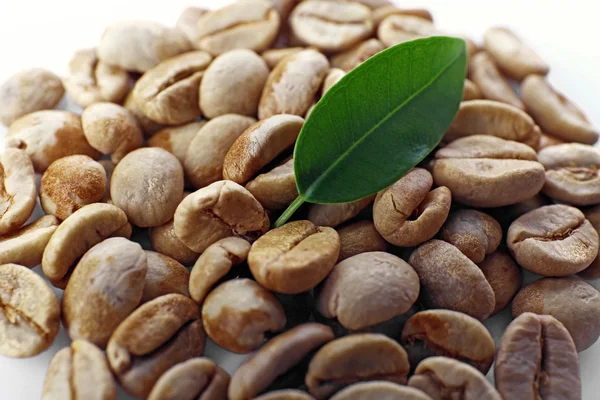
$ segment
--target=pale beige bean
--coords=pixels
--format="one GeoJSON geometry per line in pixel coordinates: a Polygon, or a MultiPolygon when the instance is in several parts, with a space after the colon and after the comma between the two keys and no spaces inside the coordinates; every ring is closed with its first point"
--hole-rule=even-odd
{"type": "Polygon", "coordinates": [[[111,200],[126,213],[132,224],[142,227],[149,227],[162,225],[172,219],[176,209],[183,197],[184,179],[183,169],[177,158],[170,153],[160,148],[142,148],[129,153],[115,168],[111,181],[111,200]]]}
{"type": "Polygon", "coordinates": [[[331,65],[332,67],[341,69],[347,72],[352,70],[371,57],[385,49],[385,45],[377,39],[369,39],[361,43],[360,43],[346,51],[338,54],[331,58],[331,65]]]}
{"type": "Polygon", "coordinates": [[[134,20],[116,22],[107,27],[103,34],[97,49],[98,58],[107,64],[117,66],[125,70],[140,72],[145,72],[156,66],[162,61],[184,52],[191,50],[191,45],[184,33],[177,29],[167,27],[157,22],[134,20]]]}
{"type": "Polygon", "coordinates": [[[484,45],[486,50],[494,60],[497,65],[505,74],[518,81],[522,81],[527,76],[533,74],[546,76],[548,74],[550,67],[534,50],[523,42],[515,33],[508,29],[503,27],[491,27],[484,34],[484,45]]]}
{"type": "Polygon", "coordinates": [[[197,24],[197,37],[194,43],[196,47],[212,54],[217,55],[236,49],[244,48],[256,51],[262,51],[269,47],[276,38],[280,25],[280,17],[272,2],[267,0],[246,0],[206,13],[199,18],[197,24]]]}
{"type": "Polygon", "coordinates": [[[212,60],[211,55],[203,51],[194,51],[185,53],[168,59],[149,70],[137,81],[132,91],[134,99],[142,112],[150,119],[161,124],[175,125],[190,122],[201,115],[199,103],[199,87],[205,71],[212,60]]]}
{"type": "Polygon", "coordinates": [[[340,69],[336,68],[331,68],[328,72],[323,82],[321,91],[321,95],[324,96],[329,89],[330,89],[342,79],[346,74],[346,72],[340,69]]]}
{"type": "Polygon", "coordinates": [[[509,104],[520,109],[525,109],[525,106],[513,89],[498,69],[490,57],[486,52],[479,52],[472,57],[469,64],[469,77],[479,88],[484,98],[509,104]]]}
{"type": "Polygon", "coordinates": [[[185,156],[183,164],[185,169],[185,173],[187,178],[194,187],[200,189],[222,179],[223,179],[223,166],[226,155],[234,143],[238,138],[247,129],[257,121],[253,118],[234,114],[227,114],[215,118],[204,125],[198,132],[190,143],[185,156]]]}
{"type": "Polygon", "coordinates": [[[101,350],[91,343],[84,340],[76,340],[68,347],[62,349],[53,357],[48,368],[43,388],[42,400],[73,400],[79,398],[89,400],[116,400],[116,387],[106,359],[101,350]]]}
{"type": "Polygon", "coordinates": [[[52,111],[40,111],[29,114],[15,121],[9,128],[7,132],[6,147],[14,147],[24,150],[31,159],[36,172],[43,173],[51,163],[62,157],[79,154],[86,155],[97,160],[101,155],[87,141],[84,135],[80,117],[73,113],[66,111],[50,110],[52,111]]]}
{"type": "Polygon", "coordinates": [[[303,118],[292,115],[275,115],[252,125],[239,136],[228,151],[223,163],[223,178],[231,180],[240,184],[244,184],[254,177],[256,173],[267,165],[283,152],[293,146],[304,123],[303,118]]]}
{"type": "Polygon", "coordinates": [[[276,297],[254,281],[247,279],[236,279],[223,283],[209,293],[202,306],[202,320],[208,336],[216,343],[224,349],[237,353],[247,353],[258,347],[264,340],[265,332],[270,331],[275,332],[283,329],[286,323],[286,317],[281,304],[276,297]]]}
{"type": "Polygon", "coordinates": [[[284,59],[289,56],[295,55],[295,54],[306,49],[303,47],[291,47],[287,48],[277,48],[271,49],[264,51],[261,55],[264,60],[269,68],[272,69],[284,59]]]}
{"type": "Polygon", "coordinates": [[[395,45],[401,43],[421,38],[429,37],[440,33],[435,27],[432,22],[427,19],[412,15],[392,14],[384,19],[380,24],[378,28],[378,38],[387,48],[395,45]]]}
{"type": "Polygon", "coordinates": [[[64,220],[83,206],[101,201],[105,194],[107,182],[106,172],[103,166],[86,155],[74,155],[62,158],[52,163],[42,176],[40,186],[40,203],[45,213],[56,216],[59,220],[64,220]]]}
{"type": "Polygon", "coordinates": [[[201,253],[209,246],[221,239],[231,236],[238,236],[252,242],[262,235],[269,229],[270,223],[269,218],[261,204],[246,189],[232,181],[225,180],[216,182],[191,194],[185,198],[177,208],[174,219],[174,225],[175,233],[184,244],[192,250],[201,253]]]}
{"type": "Polygon", "coordinates": [[[65,289],[61,304],[63,324],[72,340],[85,339],[102,348],[106,346],[111,335],[117,327],[138,305],[142,296],[147,268],[147,258],[140,245],[123,238],[110,238],[91,248],[81,259],[74,270],[65,289]]]}
{"type": "Polygon", "coordinates": [[[265,85],[259,105],[258,116],[262,120],[278,114],[290,114],[303,116],[310,106],[324,79],[329,67],[329,62],[324,55],[313,49],[307,49],[290,56],[281,61],[270,74],[265,85]]]}
{"type": "Polygon", "coordinates": [[[126,214],[116,206],[108,204],[97,203],[83,207],[68,218],[59,226],[51,237],[44,251],[42,259],[42,270],[44,274],[53,285],[57,285],[64,279],[68,278],[69,271],[80,258],[92,247],[105,239],[121,232],[128,224],[126,214]]]}
{"type": "Polygon", "coordinates": [[[17,149],[7,148],[0,156],[0,235],[8,234],[14,231],[20,227],[29,219],[36,205],[36,180],[33,166],[31,161],[25,152],[17,149]]]}
{"type": "Polygon", "coordinates": [[[150,137],[164,127],[164,126],[151,120],[144,114],[135,100],[131,90],[124,101],[124,107],[128,109],[134,116],[138,122],[143,131],[145,137],[150,137]]]}
{"type": "Polygon", "coordinates": [[[326,204],[314,204],[309,207],[307,219],[309,220],[318,226],[324,226],[335,227],[355,217],[356,216],[373,202],[376,196],[377,195],[373,195],[350,203],[326,204]]]}
{"type": "Polygon", "coordinates": [[[309,0],[302,2],[295,8],[290,17],[290,25],[295,35],[302,41],[307,44],[328,52],[339,52],[347,49],[370,36],[374,29],[374,24],[371,11],[368,7],[354,2],[340,4],[334,1],[319,1],[309,0]]]}
{"type": "Polygon", "coordinates": [[[148,147],[159,147],[173,154],[180,162],[183,166],[186,154],[193,140],[202,127],[208,122],[204,121],[195,121],[183,125],[168,127],[162,129],[150,138],[147,142],[148,147]]]}
{"type": "Polygon", "coordinates": [[[419,17],[433,22],[433,17],[430,11],[426,9],[420,8],[399,8],[393,5],[388,5],[379,7],[373,10],[373,15],[374,21],[376,26],[379,26],[385,19],[391,15],[406,15],[419,17]]]}
{"type": "Polygon", "coordinates": [[[48,349],[52,344],[58,333],[60,325],[60,309],[58,299],[44,279],[34,272],[22,266],[14,264],[5,264],[0,266],[0,305],[0,354],[9,357],[22,358],[34,356],[48,349]]]}
{"type": "Polygon", "coordinates": [[[113,162],[117,163],[127,154],[143,145],[143,134],[140,126],[132,113],[123,107],[112,103],[102,102],[96,102],[85,109],[82,113],[81,117],[83,132],[90,145],[97,150],[106,155],[110,155],[113,162]]]}
{"type": "Polygon", "coordinates": [[[294,168],[294,161],[291,159],[283,164],[266,173],[259,175],[254,179],[246,184],[246,189],[262,204],[265,209],[273,211],[284,209],[294,201],[298,196],[298,192],[295,179],[294,168]]]}
{"type": "Polygon", "coordinates": [[[463,102],[471,100],[480,99],[482,96],[481,92],[477,85],[472,81],[468,79],[465,79],[465,82],[463,92],[463,102]]]}
{"type": "Polygon", "coordinates": [[[176,27],[184,33],[192,44],[197,39],[197,24],[200,17],[209,11],[209,10],[203,8],[191,6],[184,9],[180,15],[176,23],[176,27]]]}
{"type": "Polygon", "coordinates": [[[60,222],[56,217],[50,215],[42,217],[36,221],[6,235],[0,235],[0,264],[6,264],[10,263],[22,265],[29,268],[33,268],[41,263],[43,253],[47,244],[60,222]]]}
{"type": "Polygon", "coordinates": [[[214,285],[230,271],[234,267],[246,261],[251,245],[249,242],[243,239],[234,237],[228,237],[220,240],[209,246],[202,254],[195,263],[190,275],[189,284],[189,291],[192,297],[197,303],[202,304],[204,300],[214,285]]]}
{"type": "Polygon", "coordinates": [[[226,114],[238,114],[252,117],[257,115],[259,101],[269,73],[269,69],[263,59],[254,52],[246,49],[239,49],[224,53],[216,58],[206,70],[200,86],[200,107],[204,115],[208,118],[213,118],[226,114]]]}
{"type": "Polygon", "coordinates": [[[120,103],[126,95],[129,88],[129,76],[125,70],[116,66],[99,61],[95,49],[83,49],[75,52],[69,63],[69,72],[62,80],[67,93],[71,96],[76,103],[82,107],[87,107],[93,103],[104,102],[120,103]]]}
{"type": "Polygon", "coordinates": [[[11,125],[14,121],[28,114],[38,111],[52,109],[59,103],[64,94],[64,89],[59,77],[47,70],[39,68],[35,68],[22,71],[12,76],[0,86],[0,122],[7,126],[11,125]]]}
{"type": "Polygon", "coordinates": [[[572,141],[588,144],[593,144],[597,141],[600,134],[596,128],[591,124],[583,112],[571,101],[555,89],[541,76],[535,75],[531,75],[524,80],[522,86],[522,96],[528,111],[544,131],[551,135],[568,142],[572,141]]]}

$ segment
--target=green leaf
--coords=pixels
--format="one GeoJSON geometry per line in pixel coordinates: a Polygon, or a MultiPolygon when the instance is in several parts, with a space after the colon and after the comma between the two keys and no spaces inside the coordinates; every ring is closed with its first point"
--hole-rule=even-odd
{"type": "MultiPolygon", "coordinates": [[[[421,161],[438,145],[458,110],[462,98],[466,66],[466,47],[463,40],[447,37],[433,37],[399,44],[376,55],[349,73],[320,100],[305,123],[297,141],[294,152],[294,162],[296,181],[300,196],[293,206],[297,208],[303,201],[317,203],[336,203],[353,201],[373,194],[392,184],[421,161]]],[[[294,209],[290,209],[278,223],[285,222],[294,209]]]]}

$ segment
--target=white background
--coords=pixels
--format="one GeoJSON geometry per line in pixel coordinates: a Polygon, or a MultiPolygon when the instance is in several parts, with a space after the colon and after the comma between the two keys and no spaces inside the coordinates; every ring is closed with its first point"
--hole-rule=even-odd
{"type": "MultiPolygon", "coordinates": [[[[479,41],[484,30],[491,25],[507,25],[519,32],[549,61],[552,67],[550,81],[581,106],[596,125],[600,124],[600,109],[597,105],[600,92],[600,55],[599,49],[600,30],[596,2],[590,0],[552,1],[471,1],[465,0],[431,1],[401,1],[402,6],[425,6],[433,12],[438,27],[449,32],[462,32],[479,41]]],[[[218,7],[231,1],[203,0],[193,2],[182,0],[155,1],[141,0],[0,0],[0,83],[20,69],[37,66],[47,68],[59,74],[63,74],[74,50],[95,46],[107,24],[119,19],[150,19],[173,25],[184,6],[218,7]]],[[[0,357],[0,400],[39,399],[46,368],[54,353],[68,344],[68,339],[62,331],[50,351],[31,359],[17,360],[0,357]]],[[[600,388],[600,342],[580,355],[583,384],[583,400],[597,399],[600,388]]],[[[506,312],[486,323],[497,340],[510,318],[506,312]]],[[[241,358],[226,355],[209,348],[206,355],[216,357],[231,372],[241,358]]],[[[3,145],[4,128],[0,125],[0,150],[3,145]]]]}

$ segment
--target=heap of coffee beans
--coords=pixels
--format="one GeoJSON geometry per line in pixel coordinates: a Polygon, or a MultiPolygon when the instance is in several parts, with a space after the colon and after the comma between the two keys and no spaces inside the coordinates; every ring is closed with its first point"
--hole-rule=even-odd
{"type": "Polygon", "coordinates": [[[592,146],[599,135],[580,109],[547,82],[548,63],[506,27],[486,30],[482,48],[467,38],[470,62],[461,107],[443,142],[431,157],[379,194],[352,203],[304,206],[293,221],[273,230],[270,225],[297,196],[291,151],[308,114],[320,97],[354,67],[386,48],[415,38],[456,34],[438,31],[428,10],[396,8],[385,0],[240,0],[218,10],[186,9],[174,28],[153,22],[125,21],[109,25],[96,48],[75,51],[64,78],[42,69],[28,69],[13,76],[0,87],[0,121],[9,126],[5,151],[0,157],[0,355],[30,358],[50,348],[62,323],[73,342],[54,356],[45,379],[43,399],[115,399],[117,384],[133,396],[155,400],[198,399],[264,400],[329,399],[493,400],[580,399],[578,355],[600,337],[600,293],[584,280],[600,278],[600,151],[592,146]],[[250,355],[232,376],[203,354],[207,337],[225,350],[250,355]],[[498,346],[482,322],[512,304],[513,318],[498,346]],[[83,110],[81,115],[53,109],[66,92],[83,110]],[[46,216],[26,225],[38,198],[46,216]],[[523,268],[543,277],[523,289],[523,268]],[[152,251],[130,240],[148,235],[152,251]],[[485,377],[494,362],[495,388],[485,377]],[[49,286],[65,289],[60,302],[49,286]],[[40,263],[46,280],[30,270],[40,263]]]}

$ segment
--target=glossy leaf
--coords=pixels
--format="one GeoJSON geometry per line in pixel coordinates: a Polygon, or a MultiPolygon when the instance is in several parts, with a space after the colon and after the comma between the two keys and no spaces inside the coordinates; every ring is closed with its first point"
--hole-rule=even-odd
{"type": "Polygon", "coordinates": [[[300,200],[316,203],[336,203],[353,201],[375,193],[392,184],[421,161],[438,145],[458,110],[462,97],[466,66],[466,47],[463,40],[447,37],[433,37],[399,44],[376,55],[349,73],[320,100],[305,123],[297,141],[294,153],[294,165],[300,200]]]}

